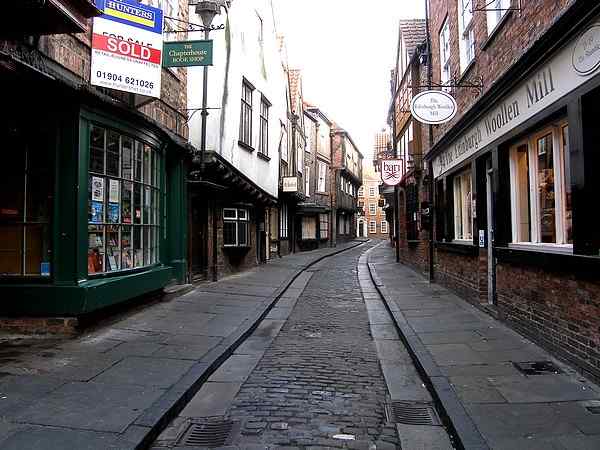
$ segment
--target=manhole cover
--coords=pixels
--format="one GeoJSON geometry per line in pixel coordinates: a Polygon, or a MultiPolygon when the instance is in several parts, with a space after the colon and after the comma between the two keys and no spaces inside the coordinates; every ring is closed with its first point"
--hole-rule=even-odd
{"type": "Polygon", "coordinates": [[[517,370],[527,375],[557,374],[563,373],[555,364],[550,361],[535,361],[533,362],[513,362],[513,364],[517,370]]]}
{"type": "Polygon", "coordinates": [[[440,425],[440,421],[432,405],[428,403],[394,402],[386,404],[386,413],[389,422],[396,423],[400,423],[410,425],[440,425]]]}
{"type": "Polygon", "coordinates": [[[192,423],[186,432],[179,441],[177,446],[219,447],[225,445],[234,425],[233,421],[210,421],[212,422],[198,423],[192,423]]]}

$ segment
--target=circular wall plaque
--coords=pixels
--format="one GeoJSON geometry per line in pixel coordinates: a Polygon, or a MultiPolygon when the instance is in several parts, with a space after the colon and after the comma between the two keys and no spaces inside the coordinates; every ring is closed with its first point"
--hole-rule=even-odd
{"type": "Polygon", "coordinates": [[[589,29],[584,32],[578,40],[573,50],[572,60],[572,64],[576,72],[581,75],[586,76],[595,71],[600,65],[600,24],[594,24],[589,29]]]}
{"type": "Polygon", "coordinates": [[[452,96],[445,92],[437,90],[431,90],[422,92],[415,96],[411,103],[411,113],[415,119],[422,123],[429,124],[441,124],[450,121],[455,115],[457,111],[457,106],[456,102],[452,96]]]}

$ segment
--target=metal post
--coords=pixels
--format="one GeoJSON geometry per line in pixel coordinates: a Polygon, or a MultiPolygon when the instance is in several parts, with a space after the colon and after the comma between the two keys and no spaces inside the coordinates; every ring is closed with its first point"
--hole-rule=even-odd
{"type": "MultiPolygon", "coordinates": [[[[205,166],[205,157],[206,145],[207,123],[207,118],[208,114],[207,103],[208,77],[208,66],[205,65],[203,68],[203,88],[202,99],[201,122],[202,133],[201,138],[201,174],[203,174],[205,166]]],[[[205,40],[209,40],[210,29],[205,27],[204,36],[205,40]]]]}
{"type": "MultiPolygon", "coordinates": [[[[429,238],[429,281],[433,282],[435,278],[434,273],[434,237],[436,208],[435,201],[435,181],[433,177],[433,168],[431,160],[428,164],[428,176],[430,185],[429,190],[430,223],[429,238]]],[[[428,90],[432,89],[433,70],[432,63],[431,40],[429,22],[429,0],[425,0],[427,48],[427,59],[428,69],[427,73],[428,81],[428,90]]],[[[433,146],[433,125],[428,125],[429,143],[429,151],[433,146]]]]}

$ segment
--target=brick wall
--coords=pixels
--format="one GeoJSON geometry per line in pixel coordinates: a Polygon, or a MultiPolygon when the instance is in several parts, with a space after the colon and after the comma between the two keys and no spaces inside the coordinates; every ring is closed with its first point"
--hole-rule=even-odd
{"type": "MultiPolygon", "coordinates": [[[[187,106],[187,71],[183,68],[173,69],[163,69],[162,75],[161,98],[140,108],[140,112],[162,125],[162,126],[185,139],[188,137],[187,114],[185,110],[187,106]]],[[[87,24],[87,32],[79,34],[65,34],[42,36],[39,43],[39,50],[47,56],[61,65],[77,76],[81,78],[83,83],[89,83],[90,77],[92,24],[91,19],[87,24]]],[[[188,21],[188,6],[186,1],[180,0],[179,19],[188,21]]],[[[182,40],[186,39],[185,35],[177,35],[182,40]]]]}
{"type": "Polygon", "coordinates": [[[497,267],[498,306],[504,318],[523,332],[537,341],[548,346],[583,366],[596,371],[595,376],[600,377],[600,280],[593,281],[577,279],[576,274],[560,273],[522,265],[500,263],[497,267]]]}
{"type": "MultiPolygon", "coordinates": [[[[474,80],[479,77],[483,77],[483,90],[479,92],[469,89],[456,89],[452,93],[458,103],[458,112],[455,118],[445,125],[436,126],[434,134],[436,143],[476,101],[487,92],[497,79],[509,69],[514,62],[542,36],[556,18],[566,10],[576,0],[551,0],[521,1],[522,11],[511,11],[502,26],[488,41],[486,12],[475,12],[473,17],[475,41],[475,59],[473,65],[464,74],[460,74],[457,8],[457,0],[430,0],[430,28],[432,43],[433,77],[435,83],[440,83],[440,51],[439,36],[445,17],[449,17],[451,74],[459,79],[463,76],[467,79],[474,80]]],[[[483,0],[474,0],[480,5],[483,0]]]]}

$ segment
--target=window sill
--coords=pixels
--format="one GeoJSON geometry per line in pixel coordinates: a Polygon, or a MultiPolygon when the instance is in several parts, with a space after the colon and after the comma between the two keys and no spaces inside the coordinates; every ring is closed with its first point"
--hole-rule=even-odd
{"type": "MultiPolygon", "coordinates": [[[[458,80],[458,84],[461,84],[467,77],[469,73],[474,66],[475,65],[476,57],[474,56],[473,58],[467,65],[460,75],[459,79],[458,80]]],[[[450,89],[457,89],[457,87],[454,87],[450,89]]]]}
{"type": "Polygon", "coordinates": [[[240,140],[238,142],[239,147],[240,147],[250,152],[254,152],[255,149],[251,146],[247,144],[240,140]]]}
{"type": "Polygon", "coordinates": [[[499,33],[504,26],[508,19],[512,15],[512,11],[508,11],[500,20],[490,34],[489,32],[487,39],[481,44],[480,48],[483,52],[486,48],[490,46],[492,42],[499,33]]]}
{"type": "Polygon", "coordinates": [[[509,248],[514,249],[528,251],[549,253],[564,254],[573,254],[573,246],[569,244],[549,244],[539,243],[541,244],[533,243],[509,243],[508,246],[509,248]]]}
{"type": "Polygon", "coordinates": [[[260,152],[257,153],[257,154],[259,158],[267,162],[268,162],[272,159],[270,157],[260,152]]]}
{"type": "Polygon", "coordinates": [[[472,241],[459,241],[455,240],[451,242],[435,242],[435,246],[438,250],[450,253],[473,256],[477,255],[479,251],[478,247],[474,245],[472,241]]]}

